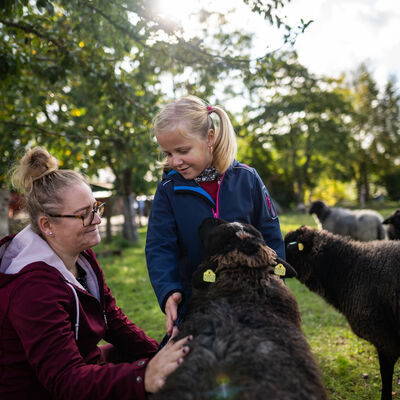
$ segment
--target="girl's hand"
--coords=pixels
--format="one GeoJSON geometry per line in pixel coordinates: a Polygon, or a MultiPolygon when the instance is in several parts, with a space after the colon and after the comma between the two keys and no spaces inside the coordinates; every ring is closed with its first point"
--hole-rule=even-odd
{"type": "Polygon", "coordinates": [[[146,368],[145,375],[144,386],[147,393],[155,393],[159,391],[165,383],[166,379],[183,361],[183,357],[188,354],[190,349],[187,345],[188,341],[193,339],[193,336],[188,336],[175,343],[172,337],[168,342],[149,362],[146,368]]]}
{"type": "Polygon", "coordinates": [[[177,319],[178,313],[177,314],[178,306],[182,300],[182,294],[179,292],[175,292],[171,294],[167,300],[165,307],[166,319],[166,328],[168,335],[171,335],[174,322],[177,319]]]}

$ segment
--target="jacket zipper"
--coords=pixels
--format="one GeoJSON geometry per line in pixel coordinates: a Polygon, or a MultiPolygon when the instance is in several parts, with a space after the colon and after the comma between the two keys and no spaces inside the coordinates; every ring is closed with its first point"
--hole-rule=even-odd
{"type": "Polygon", "coordinates": [[[225,175],[225,172],[222,176],[218,186],[216,201],[216,211],[212,208],[213,217],[215,218],[219,218],[219,194],[221,185],[225,175]]]}

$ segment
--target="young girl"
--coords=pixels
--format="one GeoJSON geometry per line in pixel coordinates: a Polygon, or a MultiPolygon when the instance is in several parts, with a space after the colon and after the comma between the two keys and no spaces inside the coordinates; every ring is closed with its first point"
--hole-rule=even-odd
{"type": "Polygon", "coordinates": [[[169,103],[155,118],[155,135],[158,143],[167,158],[167,167],[159,184],[155,195],[148,226],[146,246],[146,256],[150,279],[161,307],[166,315],[167,334],[170,334],[177,318],[183,314],[191,292],[191,277],[202,259],[202,250],[198,232],[199,225],[207,216],[252,224],[261,232],[267,245],[274,249],[281,258],[285,257],[283,241],[277,214],[268,191],[255,170],[235,160],[237,145],[233,127],[226,112],[220,107],[207,105],[200,99],[194,96],[188,96],[169,103]],[[215,128],[214,117],[218,119],[218,129],[215,128]]]}

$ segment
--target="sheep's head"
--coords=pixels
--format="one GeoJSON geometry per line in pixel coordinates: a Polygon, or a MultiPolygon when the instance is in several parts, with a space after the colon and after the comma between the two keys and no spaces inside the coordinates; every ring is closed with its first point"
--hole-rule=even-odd
{"type": "Polygon", "coordinates": [[[309,208],[308,212],[310,215],[315,214],[321,222],[325,221],[325,219],[330,215],[331,211],[330,207],[326,205],[323,201],[318,200],[313,202],[312,202],[309,208]]]}
{"type": "Polygon", "coordinates": [[[216,276],[223,271],[241,268],[267,268],[269,274],[280,275],[288,278],[296,276],[296,272],[292,269],[290,265],[278,257],[274,250],[266,245],[260,232],[252,226],[248,224],[236,222],[229,222],[213,218],[209,218],[204,220],[199,229],[199,233],[203,248],[203,261],[193,276],[193,285],[198,288],[207,285],[204,273],[208,272],[212,281],[212,275],[216,276]]]}
{"type": "Polygon", "coordinates": [[[315,239],[317,232],[315,229],[306,226],[302,226],[296,230],[288,233],[285,237],[286,254],[287,260],[297,272],[298,278],[303,283],[307,281],[312,271],[312,261],[316,254],[316,243],[315,239]]]}
{"type": "Polygon", "coordinates": [[[394,225],[399,231],[400,229],[400,209],[397,209],[392,215],[385,219],[382,223],[385,224],[389,224],[394,225]]]}

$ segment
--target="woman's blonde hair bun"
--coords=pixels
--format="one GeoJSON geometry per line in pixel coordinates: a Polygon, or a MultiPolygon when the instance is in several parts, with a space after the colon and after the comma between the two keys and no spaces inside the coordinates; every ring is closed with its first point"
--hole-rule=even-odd
{"type": "Polygon", "coordinates": [[[44,147],[36,146],[26,152],[16,167],[12,176],[12,182],[14,187],[26,193],[31,193],[33,186],[33,182],[57,170],[59,165],[58,160],[48,152],[44,147]]]}

